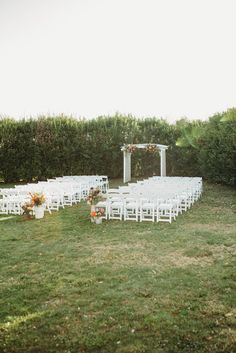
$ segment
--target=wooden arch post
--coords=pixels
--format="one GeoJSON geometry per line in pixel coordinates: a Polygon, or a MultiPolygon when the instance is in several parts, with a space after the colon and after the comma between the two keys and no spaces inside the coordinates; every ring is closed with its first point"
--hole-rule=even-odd
{"type": "Polygon", "coordinates": [[[166,176],[166,151],[165,149],[161,149],[159,153],[160,153],[160,167],[161,175],[162,177],[166,176]]]}
{"type": "Polygon", "coordinates": [[[125,183],[131,180],[131,153],[128,152],[124,150],[123,153],[123,182],[125,183]]]}

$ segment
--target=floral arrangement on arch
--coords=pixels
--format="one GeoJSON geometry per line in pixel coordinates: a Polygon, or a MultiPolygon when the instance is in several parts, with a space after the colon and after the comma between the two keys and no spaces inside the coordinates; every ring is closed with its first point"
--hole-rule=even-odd
{"type": "Polygon", "coordinates": [[[34,194],[30,193],[31,198],[31,202],[32,206],[39,206],[43,205],[46,201],[45,195],[44,194],[35,192],[34,194]]]}
{"type": "Polygon", "coordinates": [[[158,147],[154,144],[148,144],[147,146],[146,144],[145,151],[151,153],[155,153],[158,149],[158,147]]]}
{"type": "Polygon", "coordinates": [[[124,151],[129,152],[127,153],[132,153],[136,151],[137,150],[137,146],[136,146],[132,144],[129,144],[124,147],[124,151]]]}
{"type": "Polygon", "coordinates": [[[103,208],[98,208],[94,211],[91,211],[90,216],[96,218],[103,217],[105,214],[105,209],[103,208]]]}
{"type": "Polygon", "coordinates": [[[96,188],[91,187],[88,195],[86,199],[87,203],[87,204],[92,205],[94,205],[99,202],[102,198],[102,194],[100,189],[98,188],[94,189],[96,188]]]}

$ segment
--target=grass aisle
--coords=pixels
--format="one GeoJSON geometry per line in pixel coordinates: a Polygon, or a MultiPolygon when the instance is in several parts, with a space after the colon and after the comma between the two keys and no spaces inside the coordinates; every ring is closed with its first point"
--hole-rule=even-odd
{"type": "Polygon", "coordinates": [[[235,252],[236,219],[235,208],[236,191],[226,187],[207,185],[202,199],[193,206],[191,210],[177,218],[173,224],[160,224],[111,221],[98,225],[91,224],[88,217],[89,207],[84,203],[61,210],[40,220],[25,221],[19,216],[0,223],[0,353],[7,353],[150,353],[214,353],[233,352],[236,344],[234,297],[234,275],[233,256],[235,252]]]}

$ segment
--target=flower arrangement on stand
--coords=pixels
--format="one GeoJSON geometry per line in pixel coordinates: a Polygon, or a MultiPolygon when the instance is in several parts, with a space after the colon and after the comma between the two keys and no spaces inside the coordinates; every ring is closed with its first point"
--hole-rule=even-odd
{"type": "Polygon", "coordinates": [[[151,153],[155,153],[158,149],[158,147],[154,144],[149,144],[145,147],[145,151],[151,153]]]}
{"type": "Polygon", "coordinates": [[[98,188],[94,189],[96,188],[91,187],[88,195],[86,201],[87,199],[87,204],[91,205],[95,205],[98,201],[100,201],[102,197],[101,190],[98,188]]]}
{"type": "Polygon", "coordinates": [[[129,144],[124,147],[124,151],[129,152],[127,153],[132,153],[136,151],[137,149],[137,147],[136,146],[132,144],[129,144]]]}
{"type": "Polygon", "coordinates": [[[21,206],[23,210],[23,215],[25,219],[32,219],[33,217],[33,206],[32,202],[27,202],[21,206]]]}
{"type": "Polygon", "coordinates": [[[96,210],[95,206],[102,198],[102,194],[100,189],[98,188],[94,189],[96,188],[91,187],[88,195],[86,201],[87,199],[87,204],[91,206],[91,210],[90,215],[92,224],[93,223],[95,223],[95,219],[96,215],[95,216],[96,210]]]}
{"type": "Polygon", "coordinates": [[[92,219],[93,217],[94,223],[99,224],[103,223],[102,222],[102,218],[105,214],[105,209],[103,208],[97,207],[99,208],[97,208],[93,211],[91,211],[90,215],[92,219]]]}
{"type": "Polygon", "coordinates": [[[38,219],[43,218],[44,216],[44,209],[43,205],[46,201],[45,195],[44,194],[35,192],[34,194],[30,193],[31,197],[31,203],[32,203],[35,214],[35,218],[38,219]]]}

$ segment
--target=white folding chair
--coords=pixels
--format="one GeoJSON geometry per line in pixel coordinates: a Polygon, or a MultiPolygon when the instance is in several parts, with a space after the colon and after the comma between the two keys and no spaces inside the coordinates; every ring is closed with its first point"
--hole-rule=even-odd
{"type": "Polygon", "coordinates": [[[155,218],[155,209],[156,205],[155,200],[150,197],[146,198],[141,198],[140,201],[140,222],[145,221],[150,221],[154,222],[155,218]]]}
{"type": "Polygon", "coordinates": [[[122,196],[120,195],[118,196],[114,196],[116,197],[110,196],[108,199],[108,218],[111,219],[117,219],[122,220],[124,207],[124,201],[122,196]]]}
{"type": "Polygon", "coordinates": [[[136,222],[138,221],[139,213],[139,201],[137,197],[129,197],[131,196],[124,198],[124,220],[135,220],[136,222]]]}

